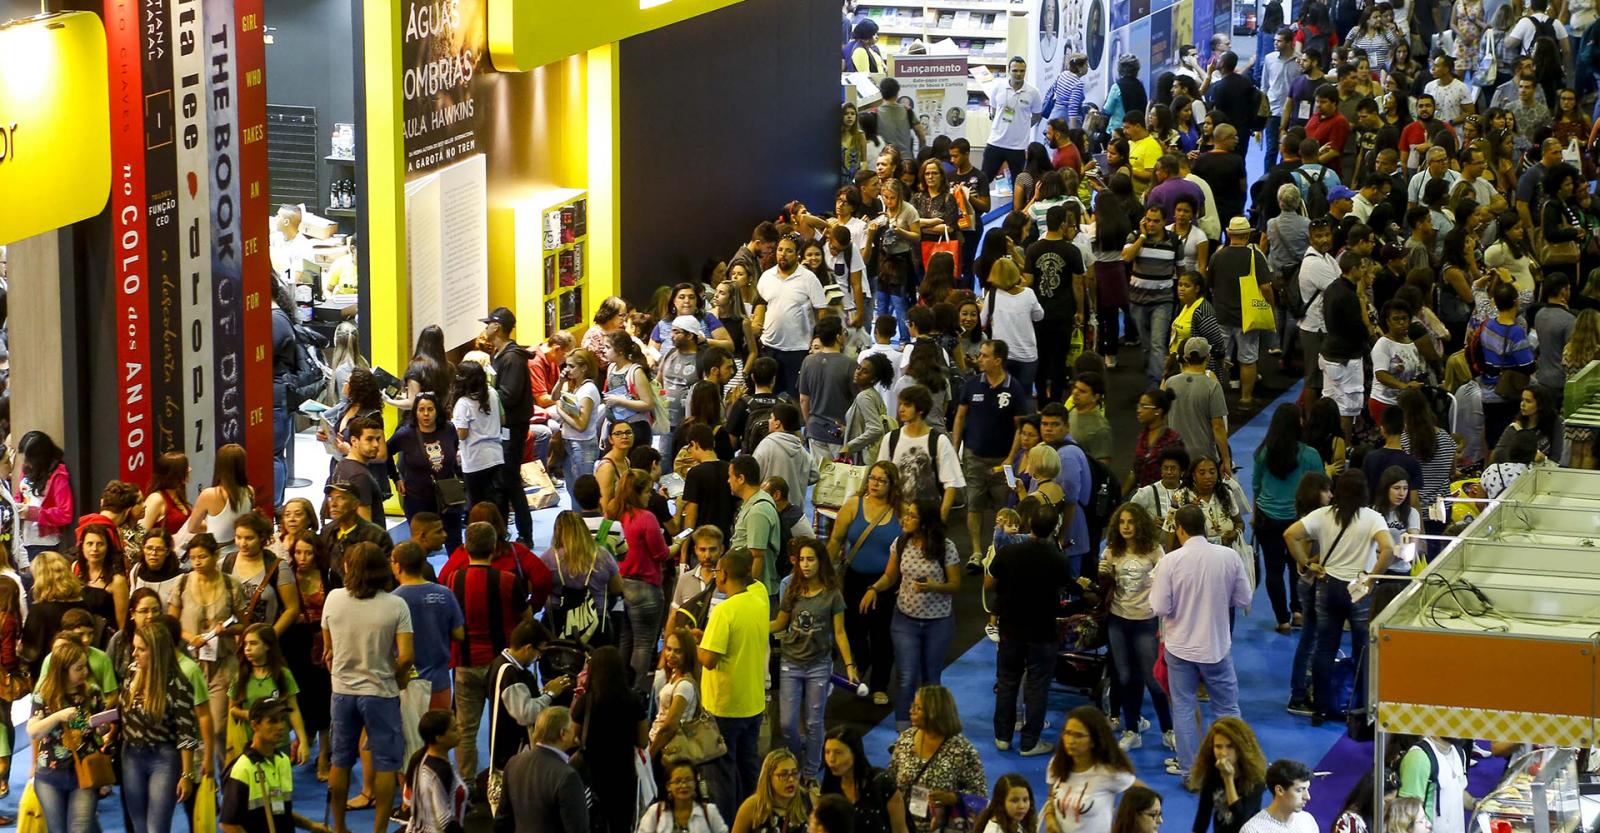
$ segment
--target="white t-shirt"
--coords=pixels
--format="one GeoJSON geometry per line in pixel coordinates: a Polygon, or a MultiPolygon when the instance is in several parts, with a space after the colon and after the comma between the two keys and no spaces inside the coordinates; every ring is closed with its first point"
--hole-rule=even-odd
{"type": "Polygon", "coordinates": [[[496,390],[491,387],[489,391],[490,404],[486,412],[475,400],[464,396],[456,400],[452,415],[452,423],[457,429],[468,429],[468,436],[459,443],[459,452],[463,473],[475,473],[504,463],[504,452],[500,441],[501,421],[496,390]]]}
{"type": "Polygon", "coordinates": [[[1301,811],[1294,813],[1287,824],[1280,822],[1264,809],[1244,824],[1241,833],[1318,833],[1318,826],[1316,820],[1309,812],[1301,811]]]}
{"type": "Polygon", "coordinates": [[[1376,563],[1376,551],[1375,536],[1380,532],[1388,536],[1388,525],[1377,511],[1367,507],[1360,508],[1346,531],[1341,534],[1333,506],[1326,506],[1307,514],[1301,521],[1307,532],[1318,545],[1318,552],[1322,553],[1324,570],[1328,576],[1346,582],[1353,580],[1362,573],[1371,571],[1376,563]]]}
{"type": "MultiPolygon", "coordinates": [[[[954,488],[961,489],[966,486],[959,461],[948,433],[940,432],[936,461],[930,458],[928,440],[933,435],[932,431],[919,437],[913,437],[902,430],[891,461],[898,467],[903,485],[902,490],[908,500],[918,496],[942,498],[942,493],[935,495],[931,492],[935,483],[934,471],[937,466],[937,483],[944,489],[954,488]],[[913,488],[920,483],[921,489],[913,488]]],[[[880,445],[879,460],[889,460],[893,433],[885,435],[880,445]]]]}
{"type": "Polygon", "coordinates": [[[1134,773],[1114,771],[1102,764],[1098,764],[1088,770],[1071,773],[1065,781],[1050,784],[1049,812],[1053,813],[1059,833],[1109,833],[1118,799],[1136,780],[1134,773]]]}
{"type": "Polygon", "coordinates": [[[599,427],[603,419],[602,398],[598,386],[590,379],[584,382],[576,391],[572,393],[580,410],[580,417],[584,399],[593,402],[589,423],[585,430],[574,429],[570,424],[563,422],[561,433],[564,438],[581,441],[591,441],[598,438],[599,427]]]}
{"type": "Polygon", "coordinates": [[[1342,274],[1335,259],[1330,254],[1319,254],[1312,248],[1303,259],[1298,278],[1300,284],[1301,298],[1307,305],[1305,316],[1299,323],[1299,329],[1312,333],[1324,333],[1326,328],[1321,294],[1342,274]]]}
{"type": "Polygon", "coordinates": [[[414,632],[409,607],[403,598],[381,591],[366,599],[356,599],[344,587],[328,592],[323,611],[322,625],[332,636],[333,657],[330,667],[333,694],[377,696],[387,698],[399,698],[399,689],[396,683],[394,660],[397,634],[414,632]]]}
{"type": "Polygon", "coordinates": [[[1043,97],[1037,88],[1025,83],[1020,91],[1012,89],[1008,78],[1003,78],[988,90],[989,100],[993,113],[990,135],[987,143],[990,147],[1013,150],[1024,150],[1028,145],[1032,128],[1032,116],[1042,113],[1043,97]]]}
{"type": "MultiPolygon", "coordinates": [[[[1191,223],[1190,231],[1187,236],[1183,238],[1179,262],[1179,273],[1198,270],[1198,245],[1209,240],[1206,235],[1197,224],[1191,223]]],[[[1174,224],[1169,224],[1166,229],[1175,233],[1174,224]]]]}
{"type": "Polygon", "coordinates": [[[818,276],[819,280],[824,279],[839,286],[843,292],[843,309],[848,312],[852,312],[856,309],[854,295],[851,290],[851,273],[860,273],[861,288],[864,296],[868,293],[864,263],[859,249],[849,246],[844,250],[836,254],[832,252],[828,244],[824,242],[824,264],[829,271],[828,276],[818,276]]]}
{"type": "Polygon", "coordinates": [[[1375,343],[1371,351],[1373,374],[1371,381],[1371,395],[1374,400],[1390,405],[1398,404],[1400,389],[1390,387],[1378,381],[1376,375],[1379,370],[1384,370],[1403,383],[1420,379],[1426,370],[1426,366],[1415,343],[1399,343],[1384,335],[1375,343]]]}
{"type": "Polygon", "coordinates": [[[670,685],[666,684],[666,671],[657,669],[653,686],[658,707],[657,714],[650,727],[648,735],[652,742],[666,723],[670,711],[672,698],[680,698],[686,701],[679,718],[680,722],[694,718],[698,708],[698,698],[695,682],[690,676],[670,685]]]}
{"type": "Polygon", "coordinates": [[[1475,98],[1470,88],[1459,77],[1446,84],[1442,84],[1437,80],[1428,82],[1423,90],[1435,99],[1437,118],[1454,123],[1459,122],[1462,114],[1462,106],[1472,104],[1475,98]]]}
{"type": "Polygon", "coordinates": [[[998,289],[991,289],[993,300],[986,296],[980,305],[980,319],[985,324],[989,324],[991,303],[993,310],[992,339],[1007,342],[1009,349],[1008,359],[1021,362],[1035,361],[1038,357],[1038,348],[1033,323],[1043,320],[1044,311],[1031,287],[1023,287],[1020,292],[1014,294],[998,289]]]}
{"type": "Polygon", "coordinates": [[[796,271],[786,279],[780,277],[778,267],[774,266],[760,276],[757,286],[758,293],[768,305],[761,340],[764,345],[777,350],[800,351],[809,350],[813,321],[812,311],[826,308],[827,301],[818,277],[803,266],[797,266],[796,271]]]}
{"type": "MultiPolygon", "coordinates": [[[[1534,41],[1538,33],[1532,18],[1537,18],[1542,21],[1551,20],[1548,14],[1539,13],[1525,16],[1519,20],[1508,34],[1507,38],[1517,40],[1521,51],[1521,55],[1531,55],[1533,51],[1534,41]]],[[[1552,20],[1554,30],[1559,40],[1564,40],[1569,37],[1566,26],[1559,20],[1552,20]]]]}

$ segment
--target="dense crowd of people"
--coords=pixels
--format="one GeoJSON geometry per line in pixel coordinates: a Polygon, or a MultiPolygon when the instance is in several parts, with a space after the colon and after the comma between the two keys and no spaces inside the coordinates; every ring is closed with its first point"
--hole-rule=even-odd
{"type": "MultiPolygon", "coordinates": [[[[180,804],[199,830],[326,829],[296,813],[295,766],[328,783],[332,830],[345,833],[350,810],[374,810],[374,830],[463,831],[470,813],[488,812],[497,831],[727,833],[978,830],[982,833],[1158,833],[1163,799],[1126,754],[1149,739],[1172,750],[1162,772],[1201,797],[1193,831],[1312,832],[1307,765],[1268,757],[1241,711],[1232,633],[1262,583],[1278,634],[1296,640],[1282,698],[1289,713],[1370,733],[1364,681],[1367,625],[1402,585],[1374,578],[1418,573],[1451,520],[1440,497],[1499,494],[1534,464],[1594,465],[1593,431],[1561,422],[1565,382],[1600,356],[1600,249],[1592,200],[1595,130],[1580,108],[1593,10],[1549,13],[1543,0],[1485,19],[1479,0],[1451,7],[1306,1],[1296,23],[1265,15],[1257,56],[1244,65],[1219,34],[1203,70],[1191,46],[1149,91],[1126,55],[1106,102],[1084,101],[1082,56],[1043,94],[1016,58],[988,96],[994,125],[979,168],[965,139],[927,141],[886,75],[875,111],[842,108],[841,185],[825,211],[790,201],[731,254],[641,303],[606,297],[585,327],[519,346],[515,311],[495,308],[464,354],[427,325],[400,382],[386,391],[345,325],[322,362],[305,349],[286,286],[273,313],[276,483],[250,484],[244,447],[218,449],[211,483],[193,483],[185,454],[162,454],[145,484],[111,481],[83,514],[55,439],[30,430],[9,450],[18,533],[0,538],[0,709],[30,702],[31,795],[49,831],[92,831],[114,784],[131,831],[168,831],[180,804]],[[1011,772],[991,780],[942,675],[959,614],[985,615],[996,652],[991,744],[1001,753],[1050,757],[1043,785],[1011,772]],[[321,501],[286,496],[286,452],[301,401],[326,399],[319,437],[333,453],[321,501]],[[1108,658],[1111,710],[1083,704],[1048,722],[1049,690],[1064,640],[1108,658]],[[1228,431],[1258,405],[1263,360],[1305,380],[1300,401],[1276,404],[1259,448],[1234,448],[1228,431]],[[898,736],[886,756],[827,710],[836,685],[892,712],[898,736]],[[532,463],[556,474],[564,505],[535,522],[522,471],[532,463]],[[1338,673],[1347,628],[1355,681],[1338,673]],[[1266,173],[1250,183],[1252,137],[1266,173]],[[979,579],[983,612],[962,608],[979,579]]],[[[1370,772],[1345,801],[1338,833],[1464,833],[1466,755],[1448,738],[1391,743],[1399,784],[1378,820],[1370,772]]],[[[892,71],[869,20],[855,21],[845,59],[864,72],[892,71]]]]}

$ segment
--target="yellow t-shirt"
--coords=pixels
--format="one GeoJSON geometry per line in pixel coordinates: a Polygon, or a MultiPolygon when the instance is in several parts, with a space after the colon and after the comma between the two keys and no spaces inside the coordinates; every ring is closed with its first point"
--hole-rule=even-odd
{"type": "Polygon", "coordinates": [[[765,677],[768,659],[770,614],[768,592],[760,582],[752,582],[744,592],[733,595],[712,609],[699,647],[722,655],[716,668],[704,670],[702,677],[703,706],[714,716],[728,718],[744,718],[762,714],[765,708],[765,677]]]}
{"type": "MultiPolygon", "coordinates": [[[[1159,141],[1148,135],[1143,139],[1129,143],[1129,165],[1132,170],[1153,170],[1159,158],[1163,152],[1163,148],[1159,141]]],[[[1154,183],[1153,178],[1148,184],[1144,184],[1135,179],[1134,183],[1136,195],[1141,201],[1145,194],[1154,183]]]]}

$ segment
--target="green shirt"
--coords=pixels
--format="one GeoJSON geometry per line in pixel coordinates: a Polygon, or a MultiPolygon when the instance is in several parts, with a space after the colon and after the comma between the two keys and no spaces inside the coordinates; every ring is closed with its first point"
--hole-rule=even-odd
{"type": "Polygon", "coordinates": [[[763,550],[764,560],[762,575],[755,578],[767,587],[774,588],[779,586],[777,560],[780,555],[781,527],[777,510],[772,498],[763,490],[757,489],[751,496],[743,501],[738,510],[730,543],[730,549],[743,547],[763,550]]]}
{"type": "MultiPolygon", "coordinates": [[[[119,691],[119,685],[112,661],[106,653],[97,648],[89,647],[87,651],[87,660],[90,671],[90,678],[98,686],[104,695],[109,696],[119,691]]],[[[41,682],[47,675],[52,659],[48,654],[42,663],[38,677],[41,682]]]]}
{"type": "Polygon", "coordinates": [[[188,680],[193,690],[194,701],[197,708],[205,708],[209,698],[208,683],[204,672],[196,662],[185,654],[179,652],[177,656],[178,665],[188,680]]]}
{"type": "MultiPolygon", "coordinates": [[[[241,673],[246,675],[242,701],[239,706],[247,711],[256,701],[272,696],[286,698],[298,696],[299,689],[292,673],[288,668],[283,668],[282,675],[286,691],[280,691],[273,675],[261,678],[241,668],[241,673]]],[[[244,725],[247,744],[253,735],[248,721],[241,721],[244,725]]],[[[287,733],[280,748],[285,750],[289,749],[289,737],[287,733]]]]}

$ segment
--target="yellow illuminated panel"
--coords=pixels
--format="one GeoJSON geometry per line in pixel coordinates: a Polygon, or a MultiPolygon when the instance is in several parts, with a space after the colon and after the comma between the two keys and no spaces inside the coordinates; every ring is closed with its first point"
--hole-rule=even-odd
{"type": "Polygon", "coordinates": [[[97,215],[107,203],[111,178],[107,38],[99,17],[87,11],[37,17],[0,27],[0,246],[97,215]]]}
{"type": "Polygon", "coordinates": [[[582,3],[570,0],[489,0],[489,48],[494,67],[500,71],[527,71],[563,58],[735,4],[743,0],[590,0],[582,3]]]}

